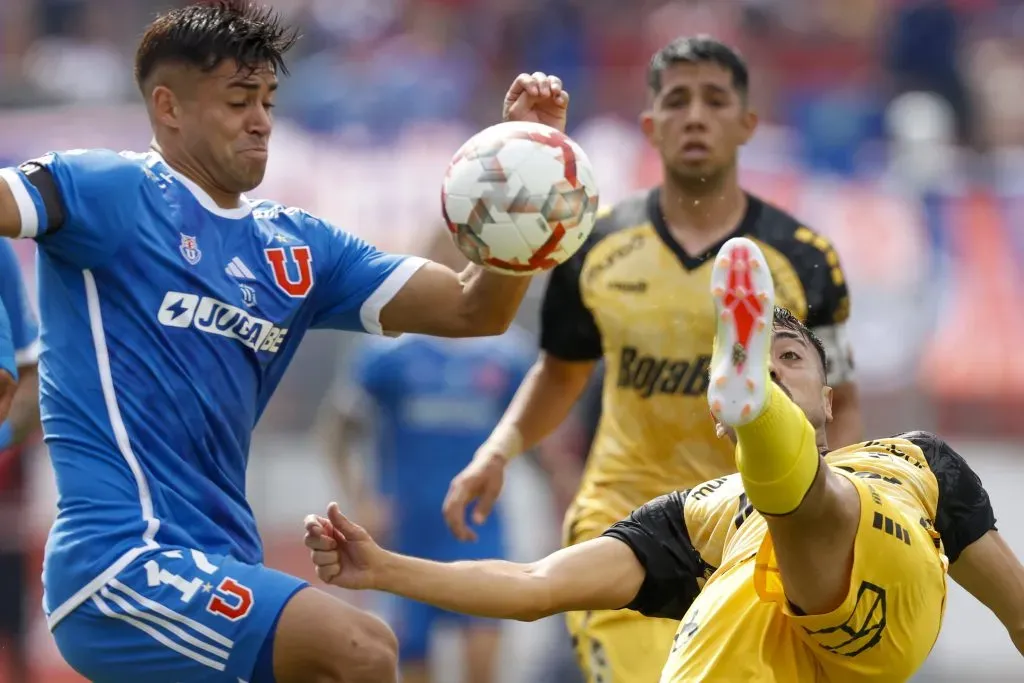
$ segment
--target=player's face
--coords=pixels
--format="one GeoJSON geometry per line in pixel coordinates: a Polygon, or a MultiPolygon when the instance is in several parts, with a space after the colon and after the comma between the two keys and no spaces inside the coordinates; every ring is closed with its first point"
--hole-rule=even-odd
{"type": "MultiPolygon", "coordinates": [[[[776,327],[773,336],[770,370],[772,378],[804,413],[815,430],[821,430],[832,421],[832,389],[826,385],[820,360],[816,350],[802,335],[790,329],[776,327]]],[[[719,438],[727,437],[735,443],[736,437],[733,429],[716,421],[716,433],[719,438]]]]}
{"type": "Polygon", "coordinates": [[[713,63],[684,64],[673,64],[663,71],[661,90],[641,117],[641,127],[648,140],[658,151],[668,172],[684,181],[708,181],[735,165],[738,148],[747,142],[756,128],[757,116],[747,108],[745,100],[734,86],[731,72],[723,66],[713,63]]]}
{"type": "Polygon", "coordinates": [[[832,420],[831,399],[831,388],[826,385],[820,359],[814,346],[799,333],[786,328],[776,327],[773,336],[770,370],[773,379],[803,411],[814,428],[821,429],[832,420]]]}
{"type": "Polygon", "coordinates": [[[253,189],[263,181],[268,158],[268,147],[273,121],[271,112],[278,83],[276,75],[272,69],[265,67],[252,71],[239,71],[235,62],[226,61],[210,73],[203,76],[197,84],[195,96],[184,104],[182,131],[191,152],[227,191],[242,193],[253,189]]]}

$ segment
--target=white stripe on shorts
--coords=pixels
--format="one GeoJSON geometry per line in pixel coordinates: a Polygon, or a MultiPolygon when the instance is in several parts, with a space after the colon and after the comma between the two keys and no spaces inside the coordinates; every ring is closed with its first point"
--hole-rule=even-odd
{"type": "Polygon", "coordinates": [[[144,622],[133,617],[115,612],[97,593],[90,598],[100,611],[108,617],[126,622],[144,632],[160,643],[174,651],[199,663],[218,671],[223,671],[227,668],[225,663],[211,659],[172,640],[163,633],[144,622]]]}

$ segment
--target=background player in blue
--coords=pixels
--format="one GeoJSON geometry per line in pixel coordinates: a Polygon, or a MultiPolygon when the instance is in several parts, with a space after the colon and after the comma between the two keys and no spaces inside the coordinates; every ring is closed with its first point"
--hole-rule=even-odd
{"type": "Polygon", "coordinates": [[[29,626],[24,596],[29,562],[24,530],[26,474],[25,469],[26,441],[39,430],[37,358],[39,349],[38,326],[21,277],[18,259],[9,241],[0,238],[0,308],[5,309],[9,324],[6,328],[0,320],[0,347],[7,346],[12,354],[5,360],[0,360],[0,368],[10,361],[9,371],[0,371],[0,645],[6,652],[7,676],[2,679],[10,683],[28,683],[27,639],[29,626]],[[10,405],[9,419],[5,419],[4,377],[11,378],[14,371],[20,377],[16,392],[8,397],[10,405]]]}
{"type": "Polygon", "coordinates": [[[18,375],[15,363],[15,351],[9,318],[2,300],[0,298],[0,420],[5,420],[17,388],[18,375]]]}
{"type": "MultiPolygon", "coordinates": [[[[380,682],[396,681],[396,640],[383,622],[295,579],[261,566],[262,546],[245,493],[245,471],[252,429],[308,328],[332,328],[386,334],[409,332],[455,337],[499,334],[508,327],[529,282],[473,267],[460,273],[422,260],[388,255],[305,212],[242,195],[260,184],[265,172],[277,78],[295,35],[272,14],[240,0],[222,0],[175,10],[156,19],[146,30],[136,56],[136,76],[153,128],[152,150],[142,155],[95,150],[52,154],[3,171],[0,183],[0,236],[33,237],[37,240],[41,323],[40,389],[43,424],[59,495],[58,514],[48,540],[44,569],[44,609],[61,654],[74,668],[95,683],[131,681],[380,682]]],[[[557,79],[540,73],[518,77],[505,98],[505,118],[538,121],[563,130],[568,99],[557,79]]]]}
{"type": "MultiPolygon", "coordinates": [[[[481,439],[490,435],[536,356],[535,343],[524,331],[514,327],[500,337],[455,340],[409,334],[396,342],[368,338],[345,358],[326,413],[327,456],[336,462],[345,499],[368,520],[389,547],[402,553],[443,561],[504,557],[505,544],[501,515],[494,515],[476,529],[476,543],[464,545],[449,533],[440,510],[451,479],[470,461],[481,439]],[[357,447],[369,441],[372,451],[370,476],[364,476],[363,461],[357,447]]],[[[456,627],[463,642],[465,683],[490,683],[495,680],[501,630],[498,623],[445,612],[429,605],[388,596],[385,613],[398,635],[402,683],[429,683],[429,639],[438,626],[456,627]]],[[[457,267],[458,254],[450,240],[439,233],[441,239],[430,255],[434,261],[457,267]]]]}

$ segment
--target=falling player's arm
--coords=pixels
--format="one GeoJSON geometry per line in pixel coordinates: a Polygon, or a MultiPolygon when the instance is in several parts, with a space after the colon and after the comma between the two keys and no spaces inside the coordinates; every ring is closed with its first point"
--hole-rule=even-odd
{"type": "Polygon", "coordinates": [[[949,574],[953,579],[993,612],[1007,630],[1015,646],[1024,655],[1024,567],[996,528],[996,521],[989,497],[980,479],[963,458],[941,438],[926,432],[917,432],[903,436],[922,449],[939,486],[939,498],[935,526],[942,539],[944,551],[950,562],[949,574]]]}
{"type": "Polygon", "coordinates": [[[582,610],[631,609],[652,617],[681,618],[699,592],[709,569],[691,542],[683,512],[688,492],[676,492],[654,500],[631,513],[630,517],[612,526],[603,536],[560,550],[534,563],[518,563],[496,560],[440,563],[384,552],[374,568],[374,588],[440,607],[445,610],[485,617],[531,621],[562,612],[582,610]]]}
{"type": "Polygon", "coordinates": [[[999,619],[1006,629],[1019,652],[1024,656],[1024,566],[997,530],[991,528],[983,536],[963,550],[958,560],[950,565],[949,575],[973,596],[988,607],[999,619]]]}

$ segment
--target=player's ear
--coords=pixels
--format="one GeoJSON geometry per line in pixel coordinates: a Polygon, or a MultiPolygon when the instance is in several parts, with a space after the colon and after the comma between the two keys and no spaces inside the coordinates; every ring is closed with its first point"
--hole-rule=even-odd
{"type": "Polygon", "coordinates": [[[647,107],[641,113],[638,120],[639,120],[640,128],[643,134],[650,144],[655,145],[655,128],[652,107],[647,107]]]}
{"type": "Polygon", "coordinates": [[[741,144],[746,144],[753,136],[759,124],[759,117],[756,111],[745,106],[742,116],[743,139],[741,144]]]}
{"type": "Polygon", "coordinates": [[[826,425],[833,421],[833,391],[831,387],[827,385],[822,387],[822,397],[826,425]]]}
{"type": "Polygon", "coordinates": [[[167,128],[176,129],[180,128],[180,122],[182,111],[180,101],[171,89],[164,85],[156,85],[151,91],[148,103],[153,121],[167,128]]]}

